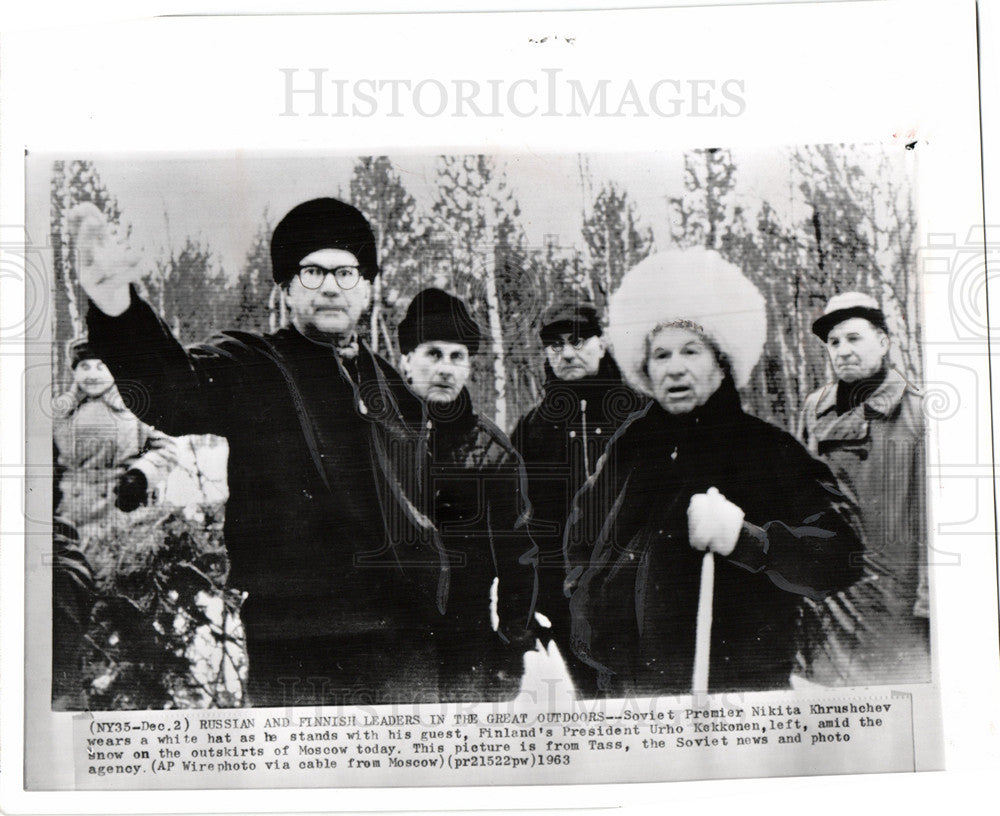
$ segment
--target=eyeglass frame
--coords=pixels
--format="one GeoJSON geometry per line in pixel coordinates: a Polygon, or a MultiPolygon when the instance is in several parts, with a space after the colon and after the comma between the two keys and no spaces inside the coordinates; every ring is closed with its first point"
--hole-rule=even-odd
{"type": "Polygon", "coordinates": [[[348,291],[356,287],[362,277],[359,266],[346,264],[330,268],[324,267],[317,264],[308,264],[300,267],[297,273],[299,280],[305,288],[314,291],[322,287],[325,282],[327,276],[333,275],[335,281],[339,288],[344,291],[348,291]],[[303,278],[303,273],[311,270],[315,270],[323,273],[323,275],[314,286],[309,285],[303,278]],[[349,285],[344,285],[341,281],[340,274],[342,270],[349,270],[356,275],[354,281],[349,285]]]}
{"type": "Polygon", "coordinates": [[[580,351],[589,339],[595,335],[584,336],[578,335],[574,335],[570,338],[564,339],[560,337],[545,343],[544,347],[560,354],[567,344],[576,351],[580,351]]]}

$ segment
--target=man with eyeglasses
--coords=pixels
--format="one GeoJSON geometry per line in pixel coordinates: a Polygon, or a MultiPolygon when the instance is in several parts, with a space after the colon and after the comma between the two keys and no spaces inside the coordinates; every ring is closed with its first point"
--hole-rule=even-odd
{"type": "Polygon", "coordinates": [[[140,383],[149,397],[142,419],[173,435],[211,433],[226,437],[229,448],[225,537],[231,565],[229,583],[246,594],[242,610],[249,662],[249,704],[259,706],[435,701],[437,682],[432,642],[433,594],[408,574],[389,531],[371,433],[379,409],[373,384],[396,373],[357,337],[357,324],[370,303],[373,281],[379,272],[373,231],[360,211],[335,199],[322,198],[295,206],[274,229],[271,242],[272,272],[288,310],[290,325],[266,335],[231,330],[185,350],[135,290],[132,269],[92,251],[79,276],[90,301],[88,322],[90,342],[117,378],[140,383]]]}
{"type": "Polygon", "coordinates": [[[554,304],[542,313],[540,335],[544,351],[545,386],[542,401],[519,420],[511,439],[524,460],[528,476],[529,496],[533,509],[532,534],[540,549],[538,610],[551,621],[551,633],[571,675],[578,696],[592,696],[597,692],[593,669],[578,662],[569,646],[570,624],[568,601],[562,588],[566,573],[562,544],[564,529],[574,496],[593,472],[608,442],[626,417],[645,402],[624,384],[620,370],[605,347],[599,312],[591,302],[565,301],[554,304]]]}

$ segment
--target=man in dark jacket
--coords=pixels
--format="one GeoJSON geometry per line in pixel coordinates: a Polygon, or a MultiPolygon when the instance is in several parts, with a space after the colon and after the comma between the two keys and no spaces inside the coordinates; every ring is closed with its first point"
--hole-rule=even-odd
{"type": "Polygon", "coordinates": [[[80,280],[90,299],[88,322],[90,341],[116,378],[140,383],[148,398],[141,418],[172,435],[212,433],[226,437],[229,448],[225,534],[230,560],[229,584],[247,593],[242,611],[249,661],[250,699],[253,705],[427,701],[437,698],[436,670],[424,598],[405,571],[386,523],[373,461],[372,421],[362,394],[364,382],[395,372],[357,337],[356,326],[369,301],[378,270],[374,237],[366,220],[355,208],[334,199],[318,199],[295,206],[275,228],[271,243],[272,272],[287,304],[291,324],[270,335],[226,331],[204,344],[184,349],[136,292],[131,267],[114,264],[114,255],[100,238],[84,253],[80,280]]]}
{"type": "MultiPolygon", "coordinates": [[[[427,587],[439,576],[437,600],[441,614],[435,622],[440,688],[444,702],[509,699],[518,690],[523,654],[530,646],[536,585],[535,566],[536,548],[528,532],[527,484],[521,459],[502,430],[474,410],[466,384],[483,335],[462,301],[439,289],[426,289],[415,295],[399,328],[400,368],[407,385],[384,379],[389,388],[379,406],[394,404],[399,424],[380,415],[379,435],[384,451],[397,453],[383,458],[391,495],[408,494],[414,512],[427,519],[434,543],[415,552],[440,552],[445,570],[431,559],[427,587]]],[[[405,519],[401,507],[396,518],[405,519]]]]}
{"type": "Polygon", "coordinates": [[[620,371],[605,346],[599,314],[593,304],[585,302],[560,302],[547,309],[542,316],[540,335],[545,355],[545,388],[542,401],[520,419],[511,438],[526,464],[533,515],[532,531],[540,550],[539,572],[540,590],[538,609],[550,620],[552,632],[579,694],[590,697],[596,691],[594,670],[579,663],[569,646],[570,625],[568,600],[563,591],[566,567],[563,551],[563,531],[576,493],[594,472],[608,442],[624,420],[646,402],[623,383],[620,371]]]}

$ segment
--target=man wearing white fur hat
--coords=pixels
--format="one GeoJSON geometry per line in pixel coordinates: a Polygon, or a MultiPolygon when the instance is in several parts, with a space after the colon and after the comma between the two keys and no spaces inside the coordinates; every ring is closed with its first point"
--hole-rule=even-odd
{"type": "Polygon", "coordinates": [[[767,329],[764,299],[739,270],[710,250],[693,249],[652,255],[629,272],[610,301],[608,338],[627,382],[654,400],[626,422],[608,448],[593,479],[580,494],[566,541],[575,651],[599,672],[601,690],[614,696],[688,693],[696,684],[696,628],[703,639],[699,652],[707,672],[701,692],[746,691],[787,687],[793,666],[797,609],[802,595],[818,599],[859,577],[852,555],[860,550],[853,503],[841,493],[830,470],[787,433],[742,411],[738,388],[745,386],[762,352],[767,329]],[[701,592],[706,565],[714,575],[714,595],[701,592]]]}
{"type": "Polygon", "coordinates": [[[813,333],[825,344],[836,380],[808,396],[802,411],[800,436],[809,449],[828,463],[842,485],[857,499],[864,532],[865,579],[818,605],[808,603],[801,671],[810,680],[826,685],[862,685],[901,682],[928,682],[930,674],[924,483],[924,434],[920,395],[890,363],[891,342],[884,312],[874,298],[862,292],[847,292],[833,296],[813,325],[813,333]]]}

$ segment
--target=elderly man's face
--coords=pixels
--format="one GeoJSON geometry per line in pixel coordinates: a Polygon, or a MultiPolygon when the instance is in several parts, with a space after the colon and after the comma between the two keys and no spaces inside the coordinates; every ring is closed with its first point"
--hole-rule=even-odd
{"type": "Polygon", "coordinates": [[[84,395],[90,398],[99,397],[109,390],[114,384],[113,376],[101,360],[92,358],[80,360],[73,370],[74,381],[84,395]]]}
{"type": "Polygon", "coordinates": [[[443,341],[426,341],[407,354],[402,356],[400,361],[402,370],[415,394],[428,402],[447,403],[457,398],[468,380],[471,370],[471,362],[467,347],[462,344],[443,341]]]}
{"type": "Polygon", "coordinates": [[[836,376],[842,382],[851,383],[873,375],[882,369],[889,349],[889,337],[864,317],[852,317],[838,324],[829,331],[826,344],[836,376]]]}
{"type": "Polygon", "coordinates": [[[704,404],[720,386],[724,377],[713,350],[701,336],[690,330],[678,327],[666,327],[654,333],[650,339],[646,370],[652,387],[654,397],[665,410],[672,414],[685,414],[704,404]]]}
{"type": "MultiPolygon", "coordinates": [[[[369,304],[371,293],[371,284],[362,277],[349,288],[343,288],[334,274],[328,274],[316,288],[305,287],[298,274],[291,280],[286,291],[286,299],[292,324],[305,336],[324,341],[349,337],[355,330],[358,320],[369,304]]],[[[300,259],[300,267],[318,267],[331,272],[340,267],[358,267],[358,261],[354,254],[342,249],[325,248],[313,252],[300,259]]]]}
{"type": "Polygon", "coordinates": [[[580,337],[571,332],[560,333],[557,339],[545,346],[546,358],[556,377],[561,380],[573,381],[596,375],[599,369],[600,363],[605,354],[605,346],[601,336],[580,337]]]}

